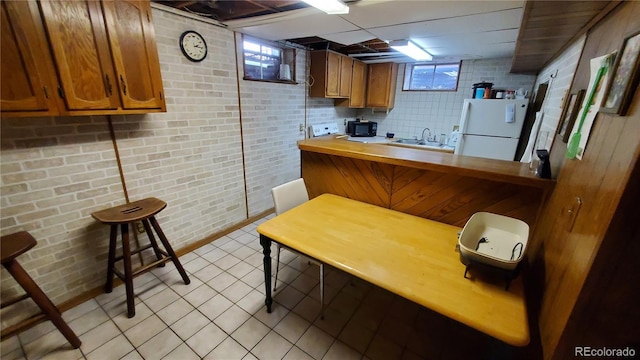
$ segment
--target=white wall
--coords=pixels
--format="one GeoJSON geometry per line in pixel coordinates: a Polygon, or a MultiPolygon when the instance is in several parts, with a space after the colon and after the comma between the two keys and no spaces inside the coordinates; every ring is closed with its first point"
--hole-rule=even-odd
{"type": "Polygon", "coordinates": [[[459,124],[463,101],[467,98],[471,98],[472,84],[485,81],[493,83],[495,89],[510,89],[515,90],[521,88],[531,93],[536,76],[532,75],[510,74],[511,58],[502,59],[476,60],[462,61],[457,91],[440,92],[436,91],[402,91],[405,65],[400,63],[396,90],[395,107],[388,114],[382,113],[372,114],[370,109],[361,110],[358,114],[366,119],[378,122],[378,134],[383,135],[387,132],[394,132],[396,137],[407,137],[420,136],[423,128],[428,127],[434,135],[445,133],[448,137],[454,126],[459,124]]]}

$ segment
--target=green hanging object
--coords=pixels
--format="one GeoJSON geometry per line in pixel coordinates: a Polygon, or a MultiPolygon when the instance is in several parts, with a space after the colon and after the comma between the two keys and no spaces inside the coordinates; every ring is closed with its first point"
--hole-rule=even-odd
{"type": "Polygon", "coordinates": [[[568,145],[566,155],[567,159],[574,159],[577,155],[581,138],[581,133],[583,125],[592,103],[595,93],[602,78],[609,69],[613,55],[610,54],[603,59],[596,75],[593,86],[587,98],[586,103],[581,115],[576,132],[571,138],[568,145]]]}

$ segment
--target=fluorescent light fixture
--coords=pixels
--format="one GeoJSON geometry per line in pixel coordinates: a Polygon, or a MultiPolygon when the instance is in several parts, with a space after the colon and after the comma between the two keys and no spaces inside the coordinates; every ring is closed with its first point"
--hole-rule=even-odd
{"type": "Polygon", "coordinates": [[[430,61],[434,58],[430,54],[418,46],[410,40],[397,40],[395,41],[391,41],[389,45],[393,49],[401,52],[417,61],[430,61]]]}
{"type": "Polygon", "coordinates": [[[338,0],[302,0],[306,3],[312,6],[329,14],[349,14],[349,7],[340,1],[338,0]]]}

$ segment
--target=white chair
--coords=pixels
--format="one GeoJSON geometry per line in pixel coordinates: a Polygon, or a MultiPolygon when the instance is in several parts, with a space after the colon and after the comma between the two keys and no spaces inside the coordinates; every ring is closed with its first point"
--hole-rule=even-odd
{"type": "MultiPolygon", "coordinates": [[[[278,215],[309,200],[309,198],[304,179],[300,178],[272,188],[272,195],[274,202],[276,215],[278,215]]],[[[309,258],[290,248],[276,242],[276,270],[274,288],[276,292],[278,274],[280,262],[280,252],[282,248],[307,258],[309,262],[318,265],[320,270],[320,291],[321,313],[321,318],[323,318],[324,298],[324,264],[313,259],[309,258]]]]}

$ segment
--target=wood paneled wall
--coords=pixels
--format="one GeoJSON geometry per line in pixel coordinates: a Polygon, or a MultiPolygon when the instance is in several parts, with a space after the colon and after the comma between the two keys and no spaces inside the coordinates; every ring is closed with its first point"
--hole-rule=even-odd
{"type": "MultiPolygon", "coordinates": [[[[621,210],[621,199],[625,191],[638,186],[637,180],[631,180],[632,169],[636,168],[640,151],[640,91],[636,90],[635,97],[627,115],[623,117],[601,113],[597,115],[586,149],[583,160],[564,160],[558,176],[556,187],[540,219],[534,241],[542,244],[534,268],[539,275],[541,296],[539,319],[541,341],[545,359],[561,359],[572,351],[574,346],[594,346],[580,341],[590,338],[579,336],[583,332],[588,332],[601,339],[610,347],[616,346],[617,323],[615,318],[587,325],[583,320],[592,317],[593,308],[585,305],[591,296],[613,296],[605,291],[617,291],[611,287],[598,288],[597,284],[617,283],[625,288],[624,292],[630,287],[640,292],[637,280],[623,285],[615,277],[616,271],[596,271],[593,260],[598,258],[599,268],[616,267],[616,258],[634,258],[624,254],[629,234],[611,225],[621,210]],[[589,327],[567,326],[570,317],[573,324],[579,323],[589,327]],[[601,254],[601,248],[612,249],[613,254],[601,254]],[[580,209],[576,207],[578,197],[583,201],[580,209]]],[[[589,80],[589,59],[609,53],[619,48],[625,36],[640,30],[640,2],[630,1],[621,4],[590,31],[576,74],[572,91],[586,87],[589,80]]],[[[635,307],[638,303],[631,303],[633,298],[616,297],[613,301],[602,302],[599,306],[602,311],[616,312],[609,307],[635,307]]],[[[635,260],[640,256],[637,246],[627,248],[634,251],[635,260]]],[[[551,152],[562,152],[567,148],[563,146],[557,146],[551,152]]],[[[638,211],[627,207],[626,211],[638,211]]]]}
{"type": "Polygon", "coordinates": [[[544,197],[544,189],[466,176],[412,168],[338,156],[301,151],[302,174],[308,187],[310,198],[326,193],[334,194],[385,207],[433,220],[462,227],[474,212],[487,211],[520,219],[528,223],[533,228],[544,197]]]}

